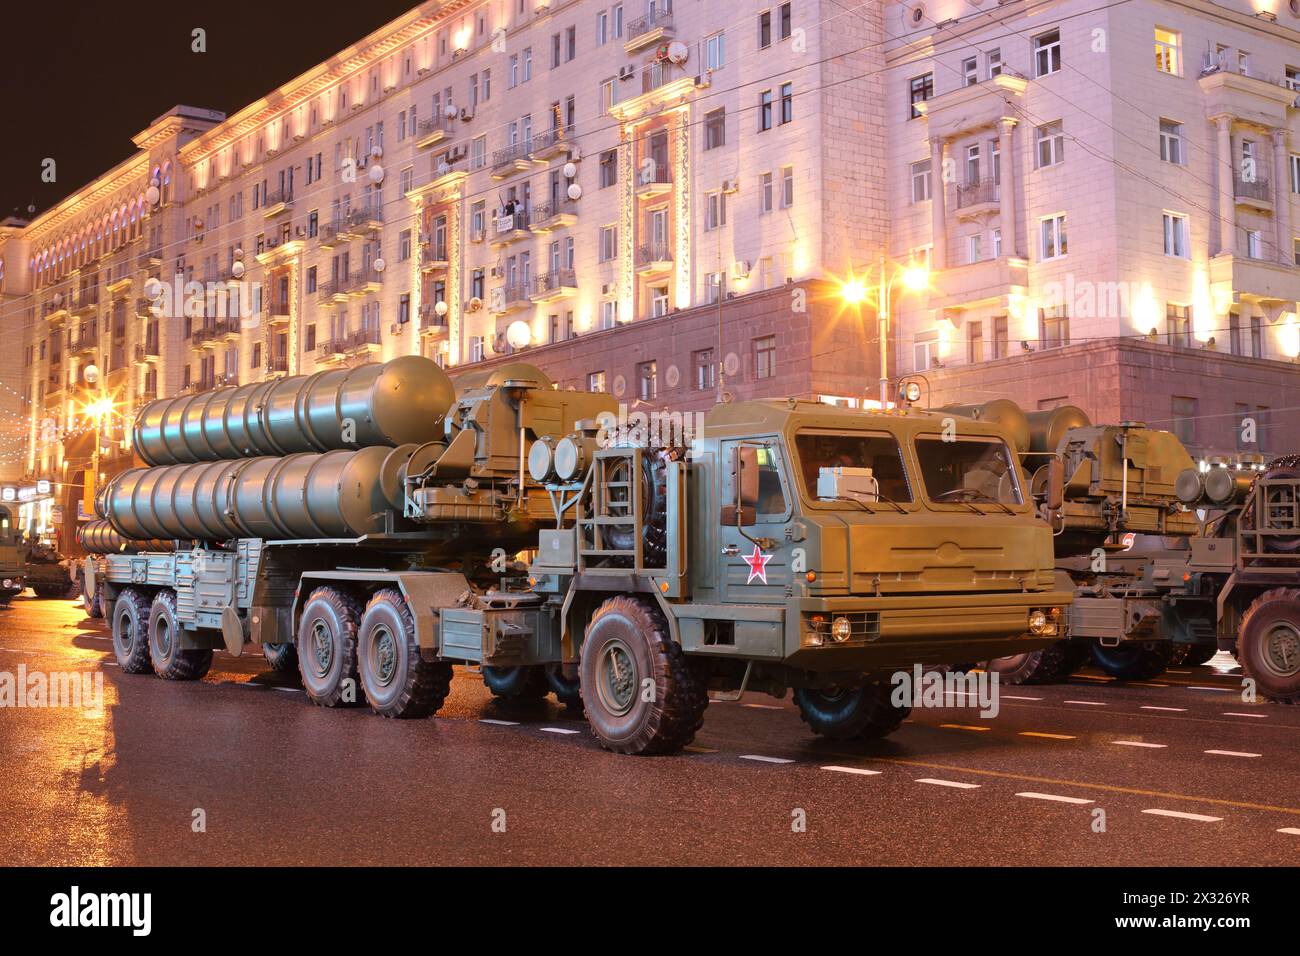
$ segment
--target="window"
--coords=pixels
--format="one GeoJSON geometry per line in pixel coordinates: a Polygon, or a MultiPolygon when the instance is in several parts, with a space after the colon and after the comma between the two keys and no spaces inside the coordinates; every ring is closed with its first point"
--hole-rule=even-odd
{"type": "Polygon", "coordinates": [[[1174,257],[1187,258],[1189,254],[1188,245],[1188,223],[1187,216],[1166,211],[1163,215],[1164,255],[1174,257]]]}
{"type": "Polygon", "coordinates": [[[1247,230],[1245,234],[1246,240],[1246,257],[1253,259],[1257,259],[1262,258],[1262,233],[1258,230],[1247,230]]]}
{"type": "Polygon", "coordinates": [[[782,168],[782,185],[781,204],[782,208],[791,208],[794,204],[794,166],[787,166],[782,168]]]}
{"type": "Polygon", "coordinates": [[[978,62],[976,57],[969,57],[962,61],[963,86],[977,85],[978,81],[978,62]]]}
{"type": "Polygon", "coordinates": [[[770,46],[772,42],[772,21],[771,10],[760,12],[758,22],[758,45],[760,49],[764,49],[770,46]]]}
{"type": "Polygon", "coordinates": [[[1180,34],[1157,26],[1154,31],[1156,65],[1157,71],[1176,76],[1181,74],[1180,45],[1180,34]]]}
{"type": "Polygon", "coordinates": [[[715,386],[715,369],[712,348],[692,352],[692,360],[694,388],[700,391],[712,390],[715,386]]]}
{"type": "Polygon", "coordinates": [[[968,263],[978,263],[981,259],[981,242],[982,238],[980,234],[977,233],[967,236],[967,259],[968,263]]]}
{"type": "Polygon", "coordinates": [[[411,234],[411,230],[407,229],[399,233],[398,248],[398,257],[399,261],[406,261],[410,259],[412,249],[411,234]]]}
{"type": "Polygon", "coordinates": [[[790,38],[792,34],[792,2],[785,2],[780,5],[778,9],[779,23],[779,39],[784,40],[790,38]]]}
{"type": "Polygon", "coordinates": [[[704,150],[713,149],[725,145],[725,108],[719,108],[708,112],[705,116],[704,143],[704,150]]]}
{"type": "Polygon", "coordinates": [[[651,400],[657,397],[657,362],[653,360],[647,362],[637,363],[636,372],[638,384],[638,392],[640,400],[651,400]]]}
{"type": "Polygon", "coordinates": [[[608,11],[600,11],[597,16],[597,46],[603,46],[608,42],[610,24],[608,11]]]}
{"type": "Polygon", "coordinates": [[[1185,446],[1195,445],[1196,437],[1196,422],[1198,410],[1198,401],[1195,397],[1171,396],[1172,426],[1172,431],[1185,446]]]}
{"type": "Polygon", "coordinates": [[[571,62],[576,56],[576,26],[569,26],[566,31],[566,43],[565,62],[571,62]]]}
{"type": "Polygon", "coordinates": [[[526,82],[532,79],[532,54],[531,47],[526,47],[523,52],[522,71],[522,81],[526,82]]]}
{"type": "Polygon", "coordinates": [[[1001,74],[1003,69],[1000,49],[994,49],[986,53],[986,62],[987,74],[990,79],[1001,74]]]}
{"type": "Polygon", "coordinates": [[[1179,165],[1183,164],[1183,125],[1174,121],[1161,118],[1159,122],[1159,148],[1161,160],[1172,164],[1179,165]]]}
{"type": "Polygon", "coordinates": [[[760,93],[760,102],[758,132],[760,132],[772,129],[773,111],[773,92],[770,90],[765,90],[760,93]]]}
{"type": "Polygon", "coordinates": [[[978,363],[984,361],[983,328],[983,322],[979,320],[972,320],[968,323],[967,336],[968,363],[978,363]]]}
{"type": "Polygon", "coordinates": [[[912,203],[918,203],[932,198],[931,187],[931,160],[927,160],[911,164],[911,175],[912,203]]]}
{"type": "Polygon", "coordinates": [[[598,257],[600,262],[610,261],[617,257],[617,225],[601,227],[599,235],[598,257]]]}
{"type": "Polygon", "coordinates": [[[977,143],[966,148],[966,184],[969,186],[974,186],[979,184],[981,180],[980,173],[980,147],[977,143]]]}
{"type": "Polygon", "coordinates": [[[760,175],[760,213],[766,213],[771,212],[774,207],[774,189],[773,174],[770,172],[766,172],[760,175]]]}
{"type": "Polygon", "coordinates": [[[922,115],[916,104],[926,101],[934,95],[933,88],[933,73],[927,73],[909,80],[909,90],[910,118],[918,118],[922,115]]]}
{"type": "Polygon", "coordinates": [[[471,146],[471,169],[476,170],[483,168],[486,164],[486,135],[481,135],[472,139],[471,146]]]}
{"type": "Polygon", "coordinates": [[[410,293],[402,293],[399,298],[399,310],[397,320],[399,324],[404,324],[410,321],[410,312],[411,298],[410,293]]]}
{"type": "Polygon", "coordinates": [[[1036,154],[1038,167],[1043,168],[1055,165],[1063,161],[1063,121],[1056,121],[1037,127],[1035,132],[1036,154]]]}
{"type": "Polygon", "coordinates": [[[793,84],[789,82],[782,84],[780,88],[780,122],[782,125],[787,124],[793,121],[793,84]]]}
{"type": "Polygon", "coordinates": [[[1043,348],[1057,348],[1069,345],[1069,318],[1064,305],[1040,308],[1040,343],[1043,348]]]}
{"type": "Polygon", "coordinates": [[[914,442],[926,496],[934,502],[975,507],[969,503],[984,501],[1005,504],[1021,504],[1023,500],[1017,477],[1016,459],[1004,441],[998,438],[968,437],[952,440],[948,437],[920,436],[914,442]]]}
{"type": "Polygon", "coordinates": [[[599,188],[606,188],[616,185],[618,180],[617,161],[617,149],[611,149],[603,152],[600,157],[599,164],[599,188]]]}
{"type": "Polygon", "coordinates": [[[1300,68],[1289,66],[1285,67],[1284,85],[1294,92],[1300,93],[1300,68]]]}
{"type": "Polygon", "coordinates": [[[614,327],[618,324],[619,318],[618,311],[618,300],[609,299],[601,302],[600,325],[600,329],[609,329],[614,327]]]}
{"type": "Polygon", "coordinates": [[[606,112],[618,103],[618,91],[617,80],[612,77],[603,81],[600,86],[600,102],[602,112],[606,112]]]}
{"type": "Polygon", "coordinates": [[[1238,313],[1234,312],[1230,312],[1228,316],[1229,328],[1229,341],[1230,353],[1234,355],[1242,355],[1242,342],[1240,317],[1238,313]]]}
{"type": "Polygon", "coordinates": [[[935,366],[938,358],[938,334],[935,330],[916,334],[913,345],[913,365],[914,371],[925,371],[935,366]]]}
{"type": "Polygon", "coordinates": [[[708,231],[718,228],[726,223],[726,194],[720,191],[714,191],[705,194],[705,216],[704,229],[708,231]]]}
{"type": "Polygon", "coordinates": [[[469,360],[472,362],[478,362],[483,360],[484,356],[484,336],[474,335],[469,338],[469,360]]]}
{"type": "Polygon", "coordinates": [[[1066,229],[1066,222],[1064,214],[1041,218],[1040,223],[1041,242],[1040,247],[1040,260],[1048,260],[1062,257],[1067,254],[1066,229]]]}
{"type": "Polygon", "coordinates": [[[1059,72],[1062,64],[1061,46],[1059,30],[1053,30],[1033,38],[1033,43],[1035,70],[1035,76],[1040,77],[1059,72]]]}
{"type": "Polygon", "coordinates": [[[1008,354],[1008,316],[995,316],[993,323],[992,358],[1005,358],[1008,354]]]}
{"type": "Polygon", "coordinates": [[[774,377],[776,373],[776,339],[773,335],[753,339],[753,352],[755,377],[759,379],[774,377]]]}
{"type": "Polygon", "coordinates": [[[651,316],[656,318],[661,317],[667,314],[669,310],[669,289],[667,285],[652,286],[650,290],[651,308],[651,316]]]}
{"type": "Polygon", "coordinates": [[[1293,193],[1300,193],[1300,155],[1294,154],[1289,155],[1290,183],[1290,188],[1293,193]]]}
{"type": "Polygon", "coordinates": [[[317,290],[317,266],[312,266],[308,268],[306,275],[306,293],[315,293],[317,290]]]}
{"type": "Polygon", "coordinates": [[[996,259],[1002,257],[1002,236],[1000,227],[992,230],[992,257],[996,259]]]}
{"type": "Polygon", "coordinates": [[[725,33],[719,32],[705,39],[705,67],[709,70],[719,70],[725,65],[726,54],[725,45],[725,33]]]}
{"type": "Polygon", "coordinates": [[[1263,330],[1261,317],[1253,314],[1250,318],[1250,327],[1251,357],[1258,358],[1264,358],[1264,351],[1263,330]]]}
{"type": "Polygon", "coordinates": [[[1190,306],[1167,303],[1166,312],[1167,344],[1190,349],[1193,345],[1190,306]]]}
{"type": "Polygon", "coordinates": [[[519,84],[519,54],[511,54],[508,63],[508,74],[507,87],[513,89],[519,84]]]}
{"type": "Polygon", "coordinates": [[[795,444],[799,460],[799,467],[796,472],[803,482],[805,495],[815,499],[820,471],[848,464],[859,467],[869,467],[878,483],[878,496],[883,500],[894,502],[911,502],[913,498],[908,482],[900,448],[895,438],[888,435],[848,435],[811,432],[802,432],[796,435],[795,444]]]}

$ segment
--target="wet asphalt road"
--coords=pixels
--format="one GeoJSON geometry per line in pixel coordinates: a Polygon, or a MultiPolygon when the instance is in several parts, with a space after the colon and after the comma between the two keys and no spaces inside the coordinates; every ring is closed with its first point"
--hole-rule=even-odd
{"type": "Polygon", "coordinates": [[[507,710],[494,702],[475,673],[458,669],[452,695],[438,718],[416,722],[382,720],[364,708],[324,711],[255,657],[218,654],[209,676],[193,685],[119,673],[102,622],[89,620],[76,602],[21,599],[0,615],[0,672],[103,670],[102,710],[0,708],[0,864],[544,864],[1243,865],[1300,863],[1300,708],[1241,701],[1239,675],[1230,659],[1137,684],[1116,684],[1092,670],[1061,686],[1004,688],[1000,715],[983,720],[973,708],[923,709],[886,741],[848,745],[808,735],[792,703],[750,694],[740,703],[713,703],[691,752],[674,757],[630,758],[601,751],[582,719],[553,704],[507,710]],[[196,810],[206,821],[206,832],[195,832],[196,810]]]}

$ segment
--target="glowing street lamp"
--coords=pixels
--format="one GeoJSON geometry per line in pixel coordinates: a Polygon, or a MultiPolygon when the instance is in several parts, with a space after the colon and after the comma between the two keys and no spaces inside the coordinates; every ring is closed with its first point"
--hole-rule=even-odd
{"type": "Polygon", "coordinates": [[[879,392],[881,408],[887,408],[889,397],[889,384],[887,366],[887,342],[892,286],[901,279],[904,288],[908,291],[918,293],[928,288],[930,275],[927,265],[910,261],[905,264],[890,264],[883,256],[879,263],[879,284],[873,290],[860,278],[852,276],[841,284],[840,294],[845,303],[856,306],[867,300],[872,291],[876,291],[878,306],[880,366],[879,392]]]}

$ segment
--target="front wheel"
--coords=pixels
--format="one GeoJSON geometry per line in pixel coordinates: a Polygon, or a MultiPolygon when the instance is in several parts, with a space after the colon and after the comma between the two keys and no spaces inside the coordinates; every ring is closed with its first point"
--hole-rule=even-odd
{"type": "Polygon", "coordinates": [[[802,719],[814,733],[832,740],[856,740],[881,738],[895,731],[910,714],[911,706],[897,706],[891,701],[892,689],[889,684],[873,683],[853,688],[795,688],[794,699],[802,719]]]}
{"type": "Polygon", "coordinates": [[[153,601],[148,620],[149,649],[155,673],[166,680],[196,680],[202,678],[208,671],[211,665],[213,653],[210,649],[183,649],[182,644],[182,630],[178,621],[176,594],[168,588],[158,592],[153,601]]]}
{"type": "Polygon", "coordinates": [[[406,601],[400,592],[389,587],[374,593],[362,617],[358,633],[358,665],[361,683],[372,709],[384,717],[425,717],[437,712],[449,694],[452,675],[451,663],[422,660],[416,634],[414,620],[406,601]]]}
{"type": "Polygon", "coordinates": [[[134,588],[129,587],[120,592],[114,604],[111,626],[112,643],[115,659],[124,673],[133,674],[149,673],[152,669],[150,657],[148,629],[150,614],[150,600],[147,594],[134,588]]]}
{"type": "Polygon", "coordinates": [[[274,672],[291,672],[296,673],[298,669],[297,653],[295,645],[291,642],[286,641],[281,643],[262,643],[260,646],[265,659],[274,672]]]}
{"type": "Polygon", "coordinates": [[[597,608],[587,627],[580,655],[579,688],[589,723],[604,748],[626,754],[663,754],[676,752],[691,741],[702,723],[708,700],[706,684],[695,664],[670,637],[667,622],[657,608],[642,600],[621,596],[608,599],[597,608]]]}
{"type": "Polygon", "coordinates": [[[987,671],[999,673],[1001,681],[1012,684],[1043,684],[1063,681],[1082,666],[1087,656],[1087,645],[1063,640],[1037,650],[992,660],[985,664],[987,671]]]}
{"type": "Polygon", "coordinates": [[[1241,623],[1237,645],[1237,655],[1244,674],[1254,680],[1260,692],[1270,699],[1284,703],[1300,703],[1300,590],[1278,588],[1262,593],[1248,608],[1241,623]]]}
{"type": "Polygon", "coordinates": [[[1110,647],[1104,647],[1097,642],[1092,646],[1093,661],[1109,676],[1125,681],[1148,680],[1160,675],[1167,669],[1172,656],[1172,644],[1166,641],[1148,645],[1137,643],[1123,643],[1110,647]]]}

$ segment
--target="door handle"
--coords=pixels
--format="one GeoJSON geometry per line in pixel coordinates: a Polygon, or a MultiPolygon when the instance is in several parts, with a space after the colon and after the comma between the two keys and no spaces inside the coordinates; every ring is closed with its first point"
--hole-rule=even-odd
{"type": "Polygon", "coordinates": [[[733,544],[722,547],[721,553],[726,556],[736,556],[739,552],[739,548],[733,544]]]}

